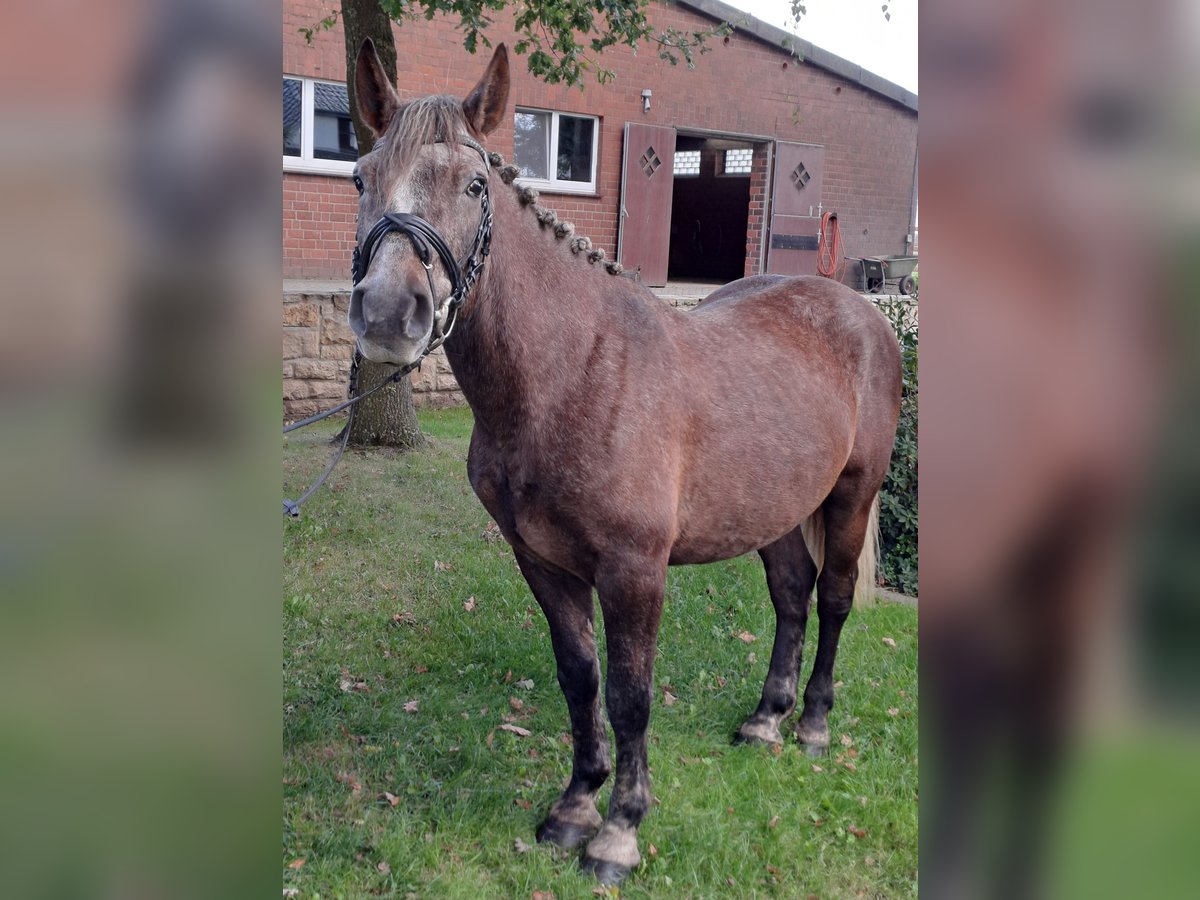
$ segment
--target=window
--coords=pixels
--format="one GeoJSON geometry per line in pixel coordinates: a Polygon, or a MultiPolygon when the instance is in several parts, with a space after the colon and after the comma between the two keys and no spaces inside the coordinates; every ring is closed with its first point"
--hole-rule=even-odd
{"type": "Polygon", "coordinates": [[[514,117],[514,162],[520,170],[522,183],[552,191],[590,193],[595,191],[597,150],[599,130],[597,118],[546,111],[518,109],[514,117]]]}
{"type": "Polygon", "coordinates": [[[675,151],[674,164],[674,176],[696,176],[700,175],[701,151],[697,150],[675,151]]]}
{"type": "Polygon", "coordinates": [[[288,171],[349,175],[358,156],[357,143],[349,110],[347,91],[345,85],[304,78],[284,77],[282,83],[283,167],[288,171]]]}
{"type": "Polygon", "coordinates": [[[738,149],[726,149],[724,155],[724,174],[728,175],[737,174],[750,174],[752,169],[753,153],[753,148],[742,148],[738,149]]]}

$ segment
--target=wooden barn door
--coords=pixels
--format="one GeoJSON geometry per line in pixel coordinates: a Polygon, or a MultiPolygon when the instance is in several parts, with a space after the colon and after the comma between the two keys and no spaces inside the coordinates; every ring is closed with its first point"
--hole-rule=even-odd
{"type": "Polygon", "coordinates": [[[794,275],[816,275],[819,222],[823,208],[821,202],[824,146],[777,141],[776,145],[770,239],[766,271],[771,274],[794,275]]]}
{"type": "Polygon", "coordinates": [[[639,272],[640,281],[650,286],[662,286],[666,284],[668,266],[673,184],[673,166],[676,136],[674,127],[626,123],[624,138],[618,257],[625,269],[639,272]]]}

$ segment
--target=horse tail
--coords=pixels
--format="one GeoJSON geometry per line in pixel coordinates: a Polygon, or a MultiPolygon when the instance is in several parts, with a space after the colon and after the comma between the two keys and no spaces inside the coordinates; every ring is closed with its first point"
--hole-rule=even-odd
{"type": "Polygon", "coordinates": [[[858,560],[858,570],[853,603],[855,608],[871,605],[876,598],[877,572],[880,543],[880,529],[879,525],[880,509],[879,493],[876,493],[871,505],[866,536],[858,560]]]}
{"type": "MultiPolygon", "coordinates": [[[[880,535],[879,530],[879,515],[880,503],[878,492],[873,499],[870,510],[866,538],[858,559],[857,576],[853,602],[855,607],[868,606],[875,598],[880,535]]],[[[825,524],[823,508],[819,507],[801,523],[801,534],[819,573],[823,566],[825,542],[825,524]]]]}

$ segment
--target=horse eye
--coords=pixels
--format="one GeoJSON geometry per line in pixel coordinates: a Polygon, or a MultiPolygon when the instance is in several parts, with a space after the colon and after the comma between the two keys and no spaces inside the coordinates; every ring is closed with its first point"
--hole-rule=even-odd
{"type": "Polygon", "coordinates": [[[475,198],[480,198],[484,191],[486,183],[484,179],[476,177],[468,187],[466,193],[475,198]]]}
{"type": "Polygon", "coordinates": [[[352,180],[357,190],[360,195],[364,192],[364,184],[361,178],[355,173],[352,180]]]}

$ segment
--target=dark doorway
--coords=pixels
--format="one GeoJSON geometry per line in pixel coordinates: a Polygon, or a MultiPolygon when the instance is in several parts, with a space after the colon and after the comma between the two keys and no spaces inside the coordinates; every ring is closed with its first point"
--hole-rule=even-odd
{"type": "Polygon", "coordinates": [[[745,270],[751,167],[756,150],[753,144],[720,138],[708,138],[679,134],[676,139],[668,271],[670,280],[711,280],[723,282],[741,278],[745,270]]]}

